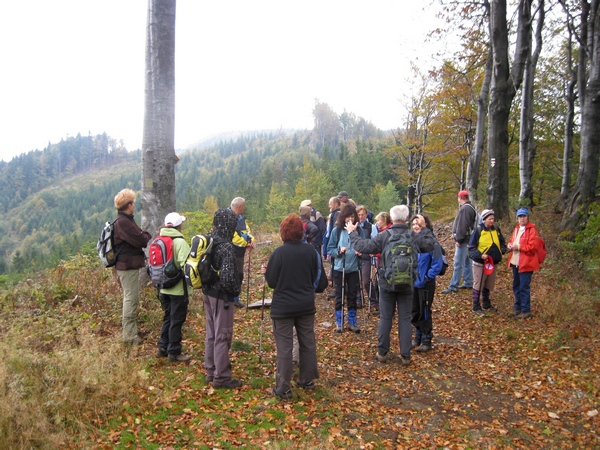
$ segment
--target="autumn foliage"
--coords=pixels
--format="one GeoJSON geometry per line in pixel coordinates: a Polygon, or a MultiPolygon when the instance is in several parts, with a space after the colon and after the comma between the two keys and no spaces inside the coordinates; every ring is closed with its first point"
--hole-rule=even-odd
{"type": "MultiPolygon", "coordinates": [[[[434,349],[426,354],[413,353],[411,366],[400,366],[397,336],[392,339],[391,359],[383,364],[375,361],[378,317],[359,309],[360,333],[333,334],[333,302],[319,293],[316,327],[320,376],[312,393],[295,388],[292,400],[280,400],[272,395],[275,370],[275,348],[267,312],[262,323],[260,309],[236,310],[232,358],[234,376],[243,380],[242,388],[230,391],[215,390],[204,381],[203,354],[204,320],[200,294],[191,297],[189,318],[184,326],[184,351],[194,356],[190,365],[176,365],[154,355],[162,316],[154,290],[145,289],[140,314],[145,344],[131,348],[120,345],[120,291],[116,277],[82,255],[2,296],[2,313],[0,437],[1,448],[269,448],[568,448],[599,447],[599,396],[597,319],[600,309],[584,280],[578,280],[568,262],[571,257],[546,234],[550,254],[545,266],[533,279],[533,319],[519,322],[505,316],[512,306],[509,270],[502,264],[492,300],[500,312],[480,317],[470,312],[470,292],[440,295],[452,272],[439,279],[434,306],[434,349]]],[[[249,302],[262,299],[263,286],[259,268],[276,245],[260,246],[251,255],[249,302]]],[[[437,224],[436,230],[452,261],[448,224],[437,224]]],[[[246,283],[241,300],[246,302],[246,283]]]]}

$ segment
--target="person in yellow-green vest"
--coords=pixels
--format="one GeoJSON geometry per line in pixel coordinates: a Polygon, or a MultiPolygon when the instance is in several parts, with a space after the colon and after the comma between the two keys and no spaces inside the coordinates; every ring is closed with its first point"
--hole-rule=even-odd
{"type": "Polygon", "coordinates": [[[481,213],[482,222],[476,228],[471,236],[468,247],[469,255],[473,262],[473,277],[474,281],[472,293],[473,305],[473,310],[476,314],[483,315],[484,311],[493,312],[498,310],[491,304],[490,297],[490,291],[494,288],[497,270],[497,265],[502,261],[502,255],[507,252],[507,247],[503,236],[499,227],[495,224],[494,211],[491,209],[486,209],[481,213]],[[483,270],[486,263],[493,270],[483,270]],[[490,263],[494,263],[492,267],[490,263]]]}
{"type": "MultiPolygon", "coordinates": [[[[167,357],[170,361],[178,363],[188,362],[191,357],[182,353],[182,328],[187,316],[189,299],[184,277],[176,284],[169,288],[161,288],[159,297],[164,314],[160,337],[158,341],[157,357],[167,357]]],[[[160,236],[167,236],[172,238],[173,258],[177,268],[183,269],[191,248],[182,234],[183,223],[187,219],[176,212],[171,212],[164,218],[164,225],[159,232],[160,236]]]]}
{"type": "MultiPolygon", "coordinates": [[[[237,223],[235,232],[232,241],[234,247],[238,272],[242,275],[242,281],[243,283],[244,265],[244,260],[246,249],[252,250],[254,247],[253,237],[249,227],[243,215],[246,208],[246,203],[244,198],[236,197],[232,201],[229,209],[235,213],[237,217],[237,223]]],[[[240,309],[244,306],[237,296],[234,300],[234,305],[240,309]]]]}

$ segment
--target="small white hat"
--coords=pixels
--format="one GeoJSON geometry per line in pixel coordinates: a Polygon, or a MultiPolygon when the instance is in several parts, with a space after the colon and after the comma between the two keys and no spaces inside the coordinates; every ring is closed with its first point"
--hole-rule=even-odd
{"type": "Polygon", "coordinates": [[[172,212],[168,214],[167,214],[164,221],[164,225],[168,227],[177,227],[183,223],[186,219],[184,216],[182,216],[176,212],[172,212]]]}
{"type": "Polygon", "coordinates": [[[300,207],[312,206],[312,203],[310,199],[306,199],[308,200],[303,200],[300,205],[300,207]]]}

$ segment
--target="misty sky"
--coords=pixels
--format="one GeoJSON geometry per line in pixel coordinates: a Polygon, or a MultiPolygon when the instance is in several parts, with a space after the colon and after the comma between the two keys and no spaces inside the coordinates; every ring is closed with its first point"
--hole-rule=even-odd
{"type": "MultiPolygon", "coordinates": [[[[403,99],[411,92],[410,63],[415,62],[430,69],[433,50],[441,44],[425,42],[425,34],[436,26],[435,13],[427,7],[428,1],[390,0],[220,1],[178,0],[177,5],[176,60],[176,149],[182,149],[203,138],[225,131],[284,128],[308,129],[313,127],[312,110],[316,99],[329,104],[338,114],[345,109],[369,120],[382,130],[400,126],[404,114],[403,99]]],[[[115,139],[123,139],[129,150],[142,147],[145,34],[147,0],[19,0],[5,3],[0,21],[0,48],[3,64],[0,74],[0,159],[8,160],[16,155],[46,146],[68,136],[107,133],[115,139]]]]}

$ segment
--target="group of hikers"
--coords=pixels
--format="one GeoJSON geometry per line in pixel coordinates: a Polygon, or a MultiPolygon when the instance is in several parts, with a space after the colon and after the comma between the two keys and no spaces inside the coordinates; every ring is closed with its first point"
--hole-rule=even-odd
{"type": "MultiPolygon", "coordinates": [[[[361,331],[357,321],[357,309],[368,307],[379,318],[376,360],[384,364],[389,358],[391,333],[394,316],[398,316],[399,361],[402,366],[410,365],[412,348],[421,353],[431,350],[433,334],[432,309],[437,278],[446,264],[444,251],[434,235],[431,221],[425,214],[411,216],[407,205],[397,205],[373,217],[366,207],[355,204],[344,190],[330,198],[327,219],[313,207],[311,200],[302,201],[297,214],[289,214],[280,224],[281,246],[275,249],[261,269],[266,284],[273,289],[270,313],[277,354],[276,382],[272,393],[281,398],[290,398],[292,378],[297,367],[296,386],[306,390],[315,389],[314,380],[319,378],[315,334],[316,292],[322,292],[328,284],[321,255],[330,262],[330,275],[335,291],[327,297],[335,299],[335,332],[341,333],[346,329],[354,333],[361,331]]],[[[494,222],[494,210],[486,209],[480,215],[470,201],[467,190],[458,192],[459,212],[454,222],[452,236],[455,242],[454,272],[449,287],[441,292],[448,294],[464,289],[472,289],[473,311],[477,314],[497,311],[490,301],[490,293],[494,288],[497,265],[510,250],[509,264],[513,273],[514,308],[510,315],[520,319],[531,319],[530,288],[532,273],[540,268],[538,258],[539,236],[526,207],[517,211],[518,221],[507,245],[499,228],[494,222]]],[[[210,258],[219,277],[202,287],[206,321],[204,364],[207,382],[215,388],[238,388],[242,381],[233,378],[229,354],[234,330],[234,307],[242,305],[239,301],[243,278],[244,253],[254,247],[253,237],[244,218],[245,200],[237,196],[228,208],[215,211],[211,234],[217,239],[210,258]]],[[[115,246],[121,250],[116,267],[123,290],[123,341],[133,344],[142,343],[137,332],[138,272],[145,264],[144,249],[151,240],[150,234],[138,227],[133,218],[135,193],[125,188],[114,198],[120,220],[115,222],[115,246]]],[[[187,362],[191,357],[182,353],[182,329],[188,310],[188,286],[181,280],[172,287],[160,289],[159,295],[164,315],[157,355],[175,362],[187,362]]],[[[180,269],[184,267],[191,248],[183,237],[182,228],[185,218],[176,212],[168,213],[159,234],[173,238],[173,259],[180,269]]]]}

